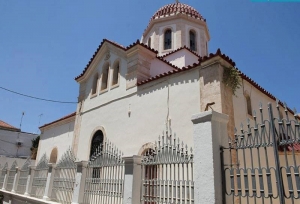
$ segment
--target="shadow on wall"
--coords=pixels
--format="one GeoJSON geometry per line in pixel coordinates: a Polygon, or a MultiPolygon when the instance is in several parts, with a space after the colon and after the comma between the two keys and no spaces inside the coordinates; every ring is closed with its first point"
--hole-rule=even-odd
{"type": "Polygon", "coordinates": [[[190,71],[181,74],[181,73],[178,74],[174,77],[167,77],[160,79],[156,80],[158,81],[148,82],[150,83],[146,85],[138,86],[137,89],[137,95],[140,97],[144,95],[150,94],[168,87],[168,83],[172,87],[178,86],[183,84],[198,83],[199,78],[199,74],[198,69],[195,69],[195,70],[188,72],[190,71]],[[154,84],[152,85],[148,85],[150,84],[154,84]]]}

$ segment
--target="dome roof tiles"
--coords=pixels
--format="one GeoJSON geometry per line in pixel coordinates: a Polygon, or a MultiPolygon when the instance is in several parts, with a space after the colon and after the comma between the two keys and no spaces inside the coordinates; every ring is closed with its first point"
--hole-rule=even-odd
{"type": "Polygon", "coordinates": [[[200,13],[194,8],[186,4],[180,3],[172,3],[174,4],[169,4],[162,7],[152,16],[151,20],[167,16],[174,14],[179,13],[185,14],[200,20],[206,21],[200,13]]]}

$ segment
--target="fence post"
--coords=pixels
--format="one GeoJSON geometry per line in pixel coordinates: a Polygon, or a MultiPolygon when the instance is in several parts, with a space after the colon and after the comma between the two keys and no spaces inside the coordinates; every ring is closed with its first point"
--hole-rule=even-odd
{"type": "Polygon", "coordinates": [[[5,174],[3,183],[2,190],[5,190],[6,188],[7,183],[8,179],[8,176],[9,170],[7,167],[6,172],[6,174],[5,174]]]}
{"type": "Polygon", "coordinates": [[[47,201],[51,199],[52,188],[54,179],[55,171],[56,164],[50,163],[47,165],[49,166],[47,179],[45,188],[45,192],[43,198],[44,200],[48,200],[47,201]]]}
{"type": "Polygon", "coordinates": [[[140,203],[140,196],[141,176],[141,157],[136,155],[135,155],[131,157],[123,157],[123,158],[125,162],[125,168],[124,187],[124,198],[123,203],[126,204],[131,204],[140,203]]]}
{"type": "Polygon", "coordinates": [[[16,167],[16,171],[14,176],[14,180],[12,190],[13,193],[17,192],[15,191],[17,187],[19,176],[20,172],[18,167],[16,167]]]}
{"type": "Polygon", "coordinates": [[[35,166],[29,166],[29,171],[27,179],[26,188],[24,195],[26,196],[30,196],[31,192],[33,179],[33,175],[32,175],[35,169],[35,166]]]}
{"type": "Polygon", "coordinates": [[[78,204],[83,202],[84,192],[86,176],[86,172],[88,163],[88,161],[77,161],[75,162],[77,166],[77,170],[75,178],[74,188],[73,193],[72,204],[78,204]]]}
{"type": "Polygon", "coordinates": [[[228,143],[227,124],[228,120],[228,116],[214,111],[206,111],[192,116],[192,120],[194,129],[193,135],[194,145],[194,192],[195,204],[202,203],[209,203],[222,204],[222,170],[220,152],[220,147],[228,143]]]}

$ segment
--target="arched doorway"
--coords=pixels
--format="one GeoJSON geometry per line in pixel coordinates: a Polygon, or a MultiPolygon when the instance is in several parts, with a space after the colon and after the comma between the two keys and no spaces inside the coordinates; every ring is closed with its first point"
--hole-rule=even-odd
{"type": "Polygon", "coordinates": [[[90,154],[90,159],[92,159],[92,156],[96,154],[97,152],[100,153],[102,151],[103,145],[104,136],[102,131],[100,130],[98,130],[98,132],[97,130],[93,136],[91,143],[90,154]]]}

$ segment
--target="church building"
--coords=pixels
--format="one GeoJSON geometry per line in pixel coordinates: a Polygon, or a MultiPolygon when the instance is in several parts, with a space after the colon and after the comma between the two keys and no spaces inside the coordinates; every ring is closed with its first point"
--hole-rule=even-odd
{"type": "MultiPolygon", "coordinates": [[[[290,190],[289,170],[291,162],[300,163],[299,155],[300,145],[299,116],[243,72],[237,69],[234,61],[219,49],[212,53],[208,52],[209,42],[211,38],[206,20],[196,9],[189,5],[177,1],[160,8],[154,13],[139,40],[126,47],[108,39],[103,39],[84,69],[75,79],[79,84],[77,109],[68,115],[40,127],[41,133],[34,173],[28,180],[29,187],[23,188],[22,194],[45,200],[66,203],[103,203],[107,204],[136,203],[146,204],[159,203],[225,203],[261,203],[281,203],[277,199],[292,199],[285,192],[296,192],[295,188],[290,190]],[[278,174],[279,164],[284,159],[288,160],[285,167],[287,173],[278,174]],[[256,202],[256,199],[266,199],[261,202],[256,202]],[[296,128],[289,132],[284,129],[296,128]],[[239,128],[241,133],[237,131],[235,127],[239,128]]],[[[293,169],[293,178],[298,176],[297,172],[293,169]]]]}

